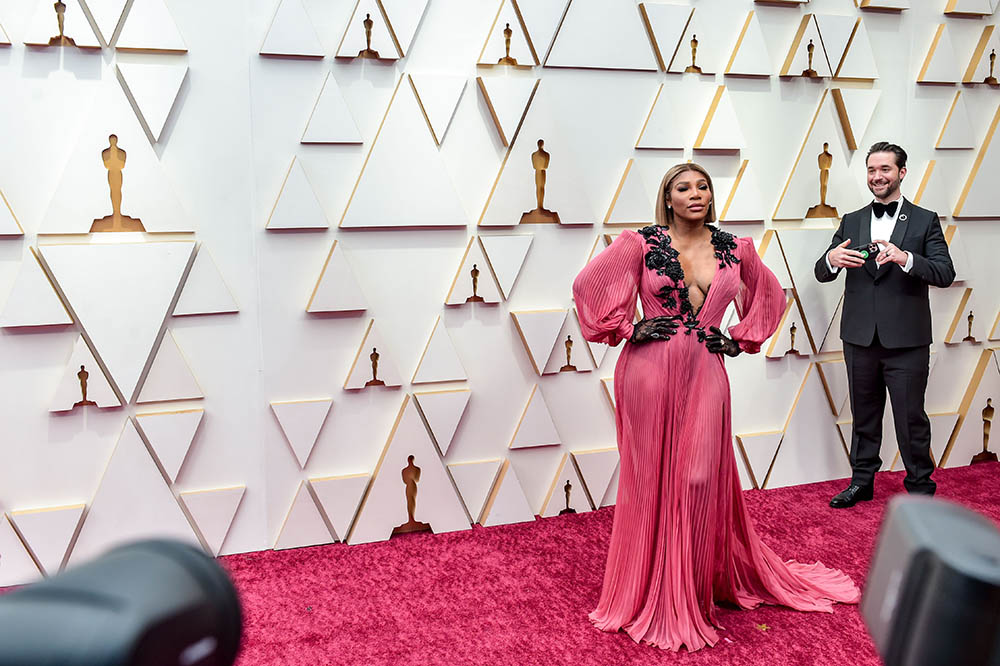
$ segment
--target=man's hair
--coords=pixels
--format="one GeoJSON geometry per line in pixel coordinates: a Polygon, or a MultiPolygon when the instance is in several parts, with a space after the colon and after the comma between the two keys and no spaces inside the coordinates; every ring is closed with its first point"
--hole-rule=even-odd
{"type": "Polygon", "coordinates": [[[866,165],[870,156],[874,153],[881,152],[889,152],[895,155],[896,166],[901,169],[906,166],[907,154],[903,148],[893,143],[883,141],[873,144],[870,148],[866,157],[866,165]]]}

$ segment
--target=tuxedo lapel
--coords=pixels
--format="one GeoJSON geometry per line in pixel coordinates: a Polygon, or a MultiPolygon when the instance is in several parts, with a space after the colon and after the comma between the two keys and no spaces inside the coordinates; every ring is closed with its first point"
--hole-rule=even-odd
{"type": "MultiPolygon", "coordinates": [[[[889,242],[898,247],[899,247],[903,240],[912,210],[912,206],[905,198],[901,200],[900,208],[889,242]]],[[[881,269],[876,269],[876,279],[880,278],[889,272],[890,266],[887,264],[881,267],[881,269]]]]}
{"type": "MultiPolygon", "coordinates": [[[[858,228],[858,241],[856,246],[863,246],[871,243],[871,223],[872,207],[871,204],[856,212],[858,228]]],[[[877,274],[878,268],[875,263],[873,257],[864,263],[865,270],[874,278],[877,274]]]]}

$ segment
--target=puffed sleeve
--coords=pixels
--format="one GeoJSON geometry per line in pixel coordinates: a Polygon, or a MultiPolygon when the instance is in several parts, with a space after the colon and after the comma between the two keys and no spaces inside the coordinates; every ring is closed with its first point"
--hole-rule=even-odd
{"type": "Polygon", "coordinates": [[[741,286],[736,299],[737,313],[740,319],[739,323],[729,328],[728,333],[731,338],[739,343],[740,348],[747,353],[757,353],[762,343],[774,334],[783,316],[786,305],[785,294],[776,277],[761,260],[751,238],[738,238],[737,243],[737,256],[739,260],[741,286]]]}
{"type": "Polygon", "coordinates": [[[614,242],[591,260],[574,280],[573,293],[584,338],[592,342],[603,342],[613,346],[632,336],[638,286],[643,267],[644,243],[640,234],[630,230],[622,232],[614,242]]]}

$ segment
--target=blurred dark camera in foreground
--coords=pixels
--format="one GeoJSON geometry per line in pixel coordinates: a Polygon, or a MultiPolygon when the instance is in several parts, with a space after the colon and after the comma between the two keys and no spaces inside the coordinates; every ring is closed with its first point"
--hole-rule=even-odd
{"type": "Polygon", "coordinates": [[[121,546],[89,563],[0,597],[0,665],[12,666],[230,666],[237,656],[242,628],[241,608],[234,586],[220,565],[202,551],[181,542],[152,540],[121,546]]]}
{"type": "Polygon", "coordinates": [[[945,664],[968,666],[1000,666],[1000,530],[989,519],[954,503],[930,498],[899,496],[890,502],[879,536],[861,603],[861,612],[878,651],[887,666],[938,666],[945,664]]]}

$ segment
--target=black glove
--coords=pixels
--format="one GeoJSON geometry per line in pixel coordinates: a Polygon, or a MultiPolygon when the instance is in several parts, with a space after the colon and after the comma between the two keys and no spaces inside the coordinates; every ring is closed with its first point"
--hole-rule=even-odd
{"type": "Polygon", "coordinates": [[[742,351],[737,342],[723,334],[719,328],[713,326],[708,329],[712,332],[705,337],[705,343],[708,350],[713,353],[723,353],[731,357],[737,357],[742,351]]]}
{"type": "Polygon", "coordinates": [[[665,341],[677,333],[677,316],[661,316],[650,319],[644,319],[635,325],[632,336],[629,341],[634,344],[640,344],[652,341],[665,341]]]}

